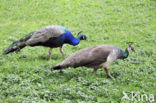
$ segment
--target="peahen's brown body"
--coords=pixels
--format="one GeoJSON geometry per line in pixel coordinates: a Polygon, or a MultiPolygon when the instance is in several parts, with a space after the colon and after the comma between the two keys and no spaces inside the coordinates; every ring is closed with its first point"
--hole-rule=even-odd
{"type": "Polygon", "coordinates": [[[111,45],[98,45],[100,46],[95,46],[82,49],[83,50],[78,51],[67,58],[63,61],[57,64],[56,66],[52,67],[52,69],[57,70],[70,67],[74,67],[74,68],[82,66],[93,68],[94,68],[94,69],[93,73],[94,71],[96,74],[96,70],[99,68],[104,67],[107,74],[107,76],[111,78],[112,77],[109,72],[108,69],[109,65],[114,61],[118,59],[123,59],[128,57],[129,50],[133,50],[135,49],[131,46],[126,49],[126,51],[124,51],[121,49],[115,46],[111,45]]]}

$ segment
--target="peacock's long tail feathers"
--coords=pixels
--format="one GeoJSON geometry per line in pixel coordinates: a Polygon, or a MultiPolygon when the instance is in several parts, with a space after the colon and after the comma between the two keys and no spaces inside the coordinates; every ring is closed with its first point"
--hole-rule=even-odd
{"type": "Polygon", "coordinates": [[[4,49],[3,52],[3,54],[8,54],[12,52],[17,51],[15,52],[19,51],[26,46],[25,42],[32,36],[34,32],[32,32],[27,35],[23,37],[19,40],[13,42],[9,47],[4,49]]]}

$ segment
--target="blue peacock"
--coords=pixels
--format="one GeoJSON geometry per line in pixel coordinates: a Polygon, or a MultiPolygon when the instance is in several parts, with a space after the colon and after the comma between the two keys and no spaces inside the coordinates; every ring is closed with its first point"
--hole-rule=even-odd
{"type": "MultiPolygon", "coordinates": [[[[50,47],[49,51],[49,55],[51,56],[52,50],[52,48],[55,48],[60,47],[60,51],[65,57],[65,54],[62,49],[63,44],[69,44],[74,46],[79,44],[81,40],[87,40],[87,39],[86,35],[82,35],[77,38],[74,37],[71,32],[64,27],[56,25],[49,25],[51,26],[47,26],[33,32],[32,32],[18,40],[12,43],[8,48],[4,49],[4,54],[8,54],[15,51],[18,51],[27,46],[43,46],[50,47]]],[[[77,33],[79,34],[82,32],[77,33]]]]}

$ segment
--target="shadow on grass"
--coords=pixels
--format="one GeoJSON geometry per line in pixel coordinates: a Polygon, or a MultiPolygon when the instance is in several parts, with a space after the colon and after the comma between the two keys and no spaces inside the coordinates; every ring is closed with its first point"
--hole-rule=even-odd
{"type": "Polygon", "coordinates": [[[32,61],[37,59],[38,60],[42,60],[46,61],[51,60],[57,60],[61,58],[64,58],[60,55],[55,54],[51,56],[51,59],[49,55],[43,55],[45,54],[42,55],[33,56],[29,55],[20,55],[18,58],[18,59],[23,60],[27,60],[32,61]]]}
{"type": "Polygon", "coordinates": [[[51,60],[56,60],[62,57],[57,55],[53,55],[52,54],[51,59],[49,55],[40,55],[36,58],[43,60],[48,60],[53,59],[51,60]]]}
{"type": "MultiPolygon", "coordinates": [[[[104,70],[100,70],[96,72],[98,73],[94,74],[92,71],[94,70],[91,68],[82,67],[80,68],[68,68],[61,70],[52,70],[51,73],[53,76],[54,79],[56,77],[57,79],[61,79],[62,77],[67,78],[65,80],[69,81],[73,79],[77,80],[78,82],[80,78],[87,78],[85,79],[90,78],[95,78],[93,79],[100,78],[112,80],[109,78],[108,79],[104,70]]],[[[115,78],[119,76],[118,74],[118,76],[115,74],[113,75],[115,78]]]]}

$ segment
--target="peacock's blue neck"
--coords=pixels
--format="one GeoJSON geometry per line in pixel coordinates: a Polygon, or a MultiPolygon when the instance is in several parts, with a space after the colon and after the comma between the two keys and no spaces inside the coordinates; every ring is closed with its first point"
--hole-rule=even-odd
{"type": "Polygon", "coordinates": [[[70,41],[72,41],[71,44],[72,45],[74,46],[79,44],[81,36],[77,37],[79,38],[75,38],[70,41]]]}
{"type": "Polygon", "coordinates": [[[80,41],[81,36],[80,36],[77,38],[75,38],[69,30],[65,30],[67,31],[61,36],[63,37],[61,37],[64,42],[64,43],[68,43],[75,46],[76,45],[78,45],[80,41]]]}
{"type": "Polygon", "coordinates": [[[123,59],[128,57],[129,53],[126,49],[125,51],[121,49],[120,52],[121,50],[122,57],[123,59]]]}

